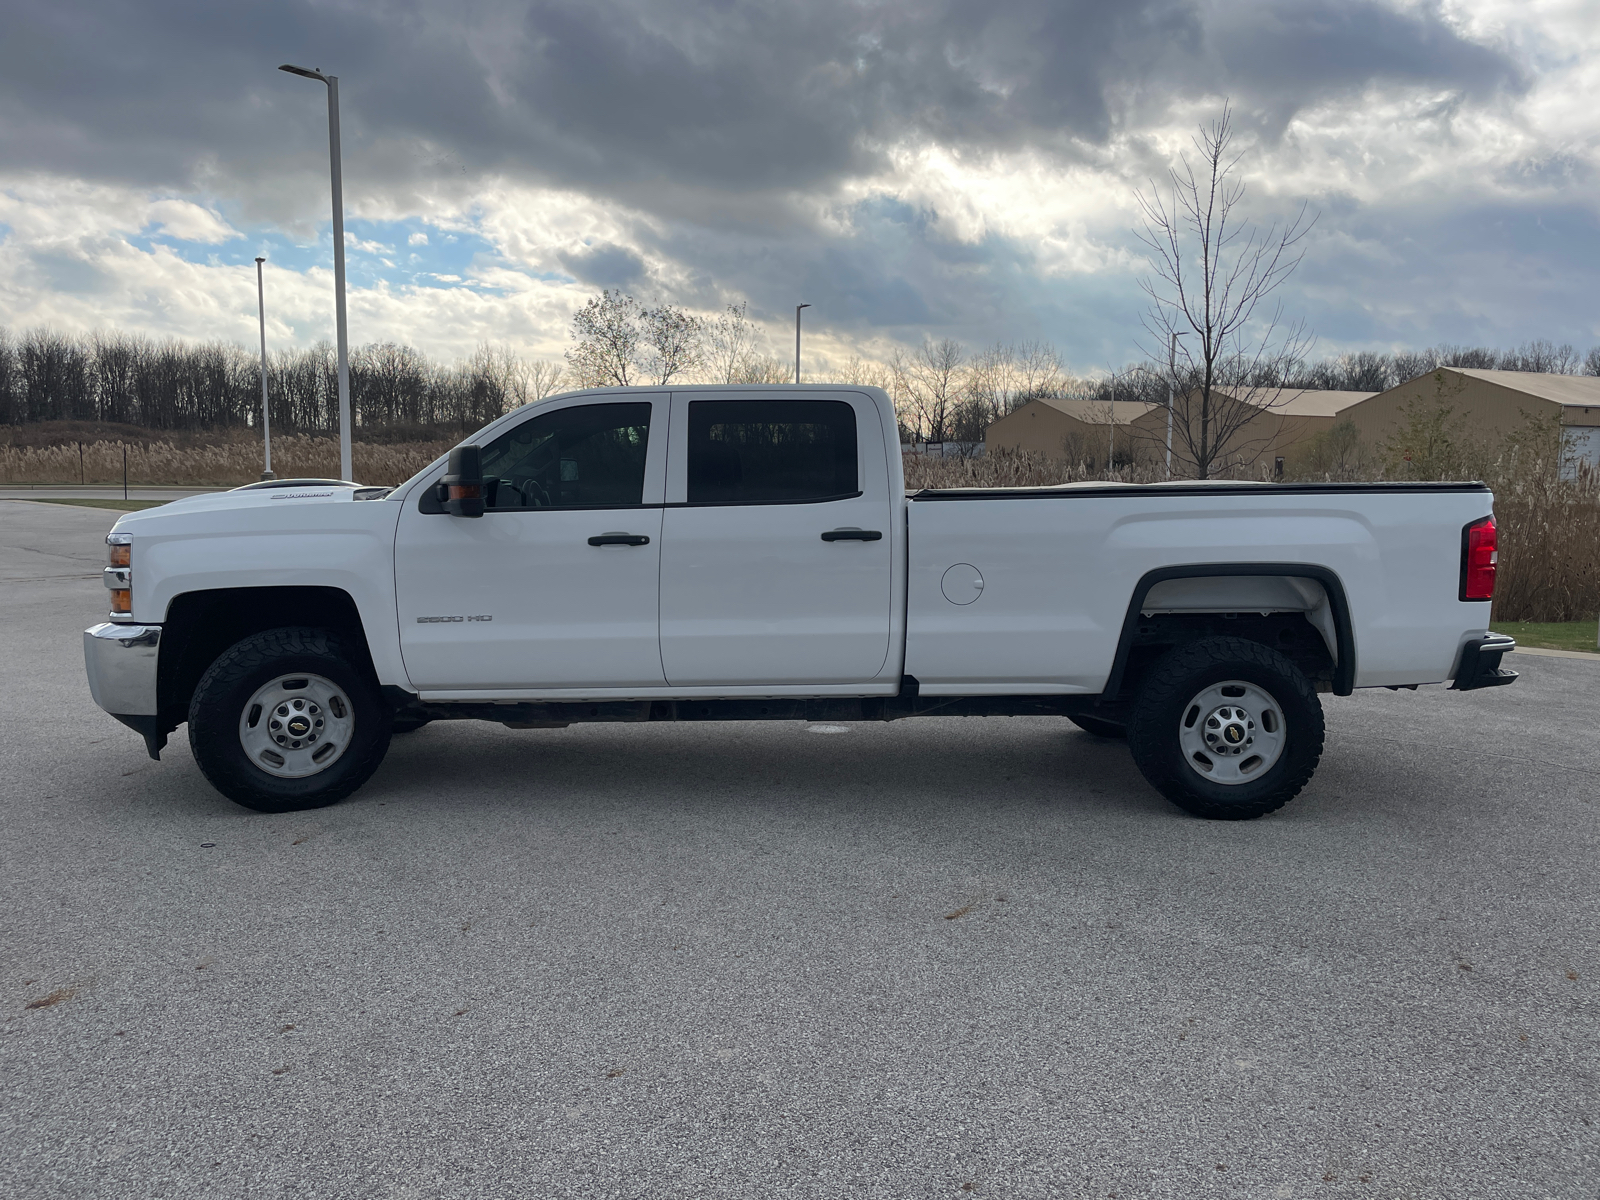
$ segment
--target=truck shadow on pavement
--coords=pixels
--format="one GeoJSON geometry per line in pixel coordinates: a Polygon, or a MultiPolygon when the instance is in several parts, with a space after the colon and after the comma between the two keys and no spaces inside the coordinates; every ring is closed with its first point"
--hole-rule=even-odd
{"type": "Polygon", "coordinates": [[[385,763],[370,783],[346,804],[431,798],[453,805],[564,809],[590,803],[606,807],[634,803],[728,810],[773,804],[886,815],[933,809],[1080,807],[1180,816],[1138,773],[1123,743],[1094,737],[1064,722],[1046,718],[820,726],[786,722],[762,724],[587,725],[558,730],[509,731],[477,722],[439,723],[395,739],[385,763]]]}

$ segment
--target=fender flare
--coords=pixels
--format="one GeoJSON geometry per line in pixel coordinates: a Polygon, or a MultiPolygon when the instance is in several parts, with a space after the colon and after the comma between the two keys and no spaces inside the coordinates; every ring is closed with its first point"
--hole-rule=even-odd
{"type": "Polygon", "coordinates": [[[1146,573],[1135,586],[1125,617],[1115,657],[1103,694],[1108,697],[1117,696],[1121,691],[1141,610],[1149,591],[1159,583],[1174,579],[1241,576],[1286,576],[1312,579],[1322,586],[1327,597],[1335,625],[1337,656],[1333,677],[1333,693],[1342,696],[1351,694],[1354,689],[1356,651],[1351,617],[1346,592],[1338,575],[1325,566],[1301,563],[1249,563],[1192,564],[1158,568],[1146,573]]]}

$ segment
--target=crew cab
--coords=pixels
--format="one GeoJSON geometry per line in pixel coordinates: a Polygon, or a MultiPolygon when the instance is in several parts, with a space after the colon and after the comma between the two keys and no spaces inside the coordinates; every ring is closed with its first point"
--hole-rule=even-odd
{"type": "Polygon", "coordinates": [[[526,730],[576,723],[721,720],[884,721],[920,716],[1056,715],[1102,737],[1125,737],[1144,777],[1183,810],[1208,818],[1249,819],[1282,807],[1309,781],[1323,749],[1322,694],[1448,682],[1461,691],[1513,682],[1500,659],[1515,643],[1488,630],[1495,571],[1493,497],[1481,483],[1291,484],[1213,482],[905,492],[896,417],[887,394],[867,386],[619,388],[572,392],[512,411],[394,489],[323,480],[272,481],[123,516],[109,535],[110,618],[83,634],[89,682],[99,706],[142,734],[153,758],[183,722],[198,766],[223,795],[273,813],[329,805],[356,790],[377,770],[392,737],[441,719],[483,719],[526,730]]]}

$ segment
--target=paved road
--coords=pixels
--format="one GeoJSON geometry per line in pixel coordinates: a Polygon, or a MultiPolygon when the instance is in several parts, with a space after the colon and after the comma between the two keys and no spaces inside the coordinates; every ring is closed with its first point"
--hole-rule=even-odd
{"type": "Polygon", "coordinates": [[[1189,820],[1152,793],[1117,746],[1046,719],[930,720],[823,735],[794,724],[511,731],[465,723],[402,738],[371,785],[341,807],[266,818],[224,802],[198,776],[181,735],[158,765],[87,698],[76,635],[101,612],[100,541],[111,514],[41,507],[0,521],[0,670],[0,1194],[30,1197],[1174,1197],[1594,1198],[1600,1185],[1598,723],[1600,663],[1524,657],[1517,687],[1462,696],[1436,689],[1329,699],[1329,751],[1314,785],[1282,814],[1242,826],[1189,820]]]}

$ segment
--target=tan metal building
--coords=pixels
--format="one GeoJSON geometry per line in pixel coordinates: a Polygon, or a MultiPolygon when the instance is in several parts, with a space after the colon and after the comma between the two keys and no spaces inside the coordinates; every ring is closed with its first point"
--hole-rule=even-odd
{"type": "MultiPolygon", "coordinates": [[[[1236,391],[1213,389],[1213,403],[1259,409],[1228,438],[1213,464],[1214,474],[1241,474],[1255,478],[1277,474],[1280,460],[1291,456],[1295,449],[1334,425],[1346,411],[1376,395],[1369,392],[1287,389],[1236,391]]],[[[1166,406],[1153,406],[1158,410],[1135,420],[1136,431],[1146,443],[1160,443],[1160,451],[1164,456],[1167,433],[1166,406]]],[[[1175,423],[1190,421],[1198,443],[1202,395],[1197,389],[1179,401],[1174,412],[1175,423]]],[[[1175,428],[1172,443],[1174,476],[1192,477],[1196,471],[1180,428],[1175,428]]]]}
{"type": "Polygon", "coordinates": [[[1029,450],[1057,460],[1083,462],[1093,469],[1113,454],[1121,462],[1133,444],[1133,426],[1153,413],[1164,414],[1166,407],[1134,401],[1095,401],[1075,399],[1039,398],[1028,401],[986,428],[985,449],[1029,450]]]}
{"type": "Polygon", "coordinates": [[[1348,414],[1365,444],[1379,450],[1407,424],[1407,412],[1432,411],[1441,406],[1452,409],[1452,420],[1462,420],[1486,441],[1494,441],[1525,427],[1530,417],[1558,417],[1565,430],[1567,447],[1579,458],[1600,466],[1600,377],[1462,368],[1441,368],[1376,395],[1349,409],[1348,414]]]}

